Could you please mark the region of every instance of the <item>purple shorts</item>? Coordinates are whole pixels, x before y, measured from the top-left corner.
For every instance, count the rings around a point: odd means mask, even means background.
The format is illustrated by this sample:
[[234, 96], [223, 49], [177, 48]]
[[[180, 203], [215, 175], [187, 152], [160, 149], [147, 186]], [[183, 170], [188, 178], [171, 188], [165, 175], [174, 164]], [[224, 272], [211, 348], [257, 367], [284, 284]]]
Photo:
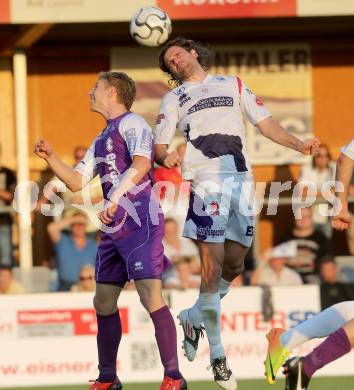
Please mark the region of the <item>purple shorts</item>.
[[170, 267], [170, 262], [164, 255], [164, 250], [162, 242], [164, 231], [163, 215], [160, 215], [159, 225], [153, 225], [148, 217], [140, 228], [137, 224], [127, 223], [118, 232], [113, 234], [103, 233], [101, 239], [98, 249], [96, 260], [96, 282], [114, 284], [123, 287], [126, 282], [130, 280], [153, 279], [159, 279], [166, 268]]

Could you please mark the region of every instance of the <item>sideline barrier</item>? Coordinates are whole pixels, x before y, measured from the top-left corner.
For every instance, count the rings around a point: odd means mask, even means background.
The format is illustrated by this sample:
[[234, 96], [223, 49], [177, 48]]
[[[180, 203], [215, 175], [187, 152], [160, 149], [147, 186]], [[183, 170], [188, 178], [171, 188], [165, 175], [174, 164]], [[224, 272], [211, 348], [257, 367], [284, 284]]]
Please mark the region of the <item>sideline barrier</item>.
[[[97, 376], [96, 327], [95, 315], [92, 305], [93, 293], [53, 293], [16, 296], [1, 296], [0, 304], [0, 387], [75, 384], [86, 383]], [[262, 289], [257, 287], [243, 287], [234, 289], [222, 300], [222, 335], [230, 365], [235, 371], [238, 378], [262, 378], [266, 346], [265, 335], [271, 326], [282, 327], [291, 327], [318, 312], [320, 308], [319, 290], [317, 286], [303, 286], [299, 287], [272, 287], [274, 314], [272, 321], [268, 323], [264, 322], [261, 310], [261, 301]], [[139, 382], [160, 381], [163, 373], [154, 337], [154, 330], [149, 316], [142, 307], [135, 291], [126, 291], [121, 296], [120, 307], [123, 329], [123, 336], [119, 351], [118, 371], [123, 382]], [[191, 364], [184, 358], [180, 347], [182, 335], [178, 328], [178, 336], [181, 367], [186, 378], [190, 380], [211, 380], [211, 373], [205, 369], [209, 364], [208, 346], [206, 338], [202, 339], [196, 360]], [[197, 290], [167, 291], [166, 296], [175, 317], [181, 309], [191, 305], [197, 297]], [[321, 371], [321, 375], [351, 375], [354, 362], [353, 352]], [[301, 349], [301, 353], [306, 353], [319, 341], [310, 341]]]

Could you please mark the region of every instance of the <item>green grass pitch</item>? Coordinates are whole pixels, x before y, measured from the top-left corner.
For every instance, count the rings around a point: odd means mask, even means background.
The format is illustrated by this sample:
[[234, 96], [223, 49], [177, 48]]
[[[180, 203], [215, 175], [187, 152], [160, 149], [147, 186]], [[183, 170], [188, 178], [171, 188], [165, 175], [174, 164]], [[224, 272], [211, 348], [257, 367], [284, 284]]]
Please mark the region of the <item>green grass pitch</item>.
[[[337, 377], [315, 378], [310, 382], [309, 390], [348, 390], [354, 388], [354, 376], [352, 377]], [[246, 380], [242, 381], [239, 381], [239, 390], [284, 390], [284, 380], [278, 380], [275, 385], [271, 386], [267, 385], [264, 380]], [[87, 390], [89, 385], [83, 386], [74, 385], [72, 386], [37, 387], [31, 387], [1, 388], [1, 390], [28, 390], [32, 389], [41, 390]], [[215, 390], [220, 389], [217, 385], [212, 382], [190, 382], [188, 386], [188, 390]], [[128, 384], [124, 385], [124, 390], [159, 390], [159, 384], [148, 383], [150, 384]]]

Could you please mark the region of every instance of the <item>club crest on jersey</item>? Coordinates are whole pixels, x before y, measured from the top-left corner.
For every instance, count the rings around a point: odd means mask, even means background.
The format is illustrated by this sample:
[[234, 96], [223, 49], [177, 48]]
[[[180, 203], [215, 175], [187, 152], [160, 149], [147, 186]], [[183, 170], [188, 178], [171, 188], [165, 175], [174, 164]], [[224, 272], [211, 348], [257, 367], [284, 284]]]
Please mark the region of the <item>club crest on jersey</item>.
[[209, 215], [220, 215], [219, 204], [218, 202], [214, 201], [213, 201], [209, 204], [208, 211]]
[[106, 149], [108, 152], [112, 152], [113, 148], [113, 139], [112, 141], [111, 137], [108, 137], [106, 141]]

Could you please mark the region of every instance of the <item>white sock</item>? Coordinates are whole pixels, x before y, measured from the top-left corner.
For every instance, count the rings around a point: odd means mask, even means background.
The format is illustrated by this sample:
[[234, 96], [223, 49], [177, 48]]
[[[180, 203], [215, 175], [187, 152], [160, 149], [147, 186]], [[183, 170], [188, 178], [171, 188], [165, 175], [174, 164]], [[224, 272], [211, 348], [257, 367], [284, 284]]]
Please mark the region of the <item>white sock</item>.
[[217, 358], [225, 356], [224, 349], [221, 340], [220, 313], [220, 298], [219, 293], [209, 294], [211, 293], [201, 293], [199, 298], [202, 310], [202, 317], [209, 343], [211, 361]]
[[220, 300], [221, 299], [229, 292], [231, 283], [233, 283], [227, 281], [221, 277], [220, 278], [218, 288], [218, 292], [220, 296]]
[[[203, 321], [200, 301], [200, 297], [199, 296], [197, 300], [195, 303], [189, 310], [189, 318], [194, 326], [197, 328], [201, 327]], [[230, 289], [230, 286], [232, 282], [229, 282], [222, 278], [220, 278], [218, 288], [218, 292], [220, 296], [220, 300], [221, 299], [225, 296], [226, 296]]]
[[321, 312], [315, 316], [284, 332], [281, 336], [281, 342], [290, 352], [298, 346], [311, 339], [325, 337], [342, 327], [346, 322], [354, 318], [354, 301], [346, 301], [332, 306]]
[[197, 300], [193, 306], [189, 309], [188, 316], [190, 320], [194, 327], [199, 328], [200, 328], [203, 321], [202, 314], [202, 310], [201, 306], [200, 295]]

